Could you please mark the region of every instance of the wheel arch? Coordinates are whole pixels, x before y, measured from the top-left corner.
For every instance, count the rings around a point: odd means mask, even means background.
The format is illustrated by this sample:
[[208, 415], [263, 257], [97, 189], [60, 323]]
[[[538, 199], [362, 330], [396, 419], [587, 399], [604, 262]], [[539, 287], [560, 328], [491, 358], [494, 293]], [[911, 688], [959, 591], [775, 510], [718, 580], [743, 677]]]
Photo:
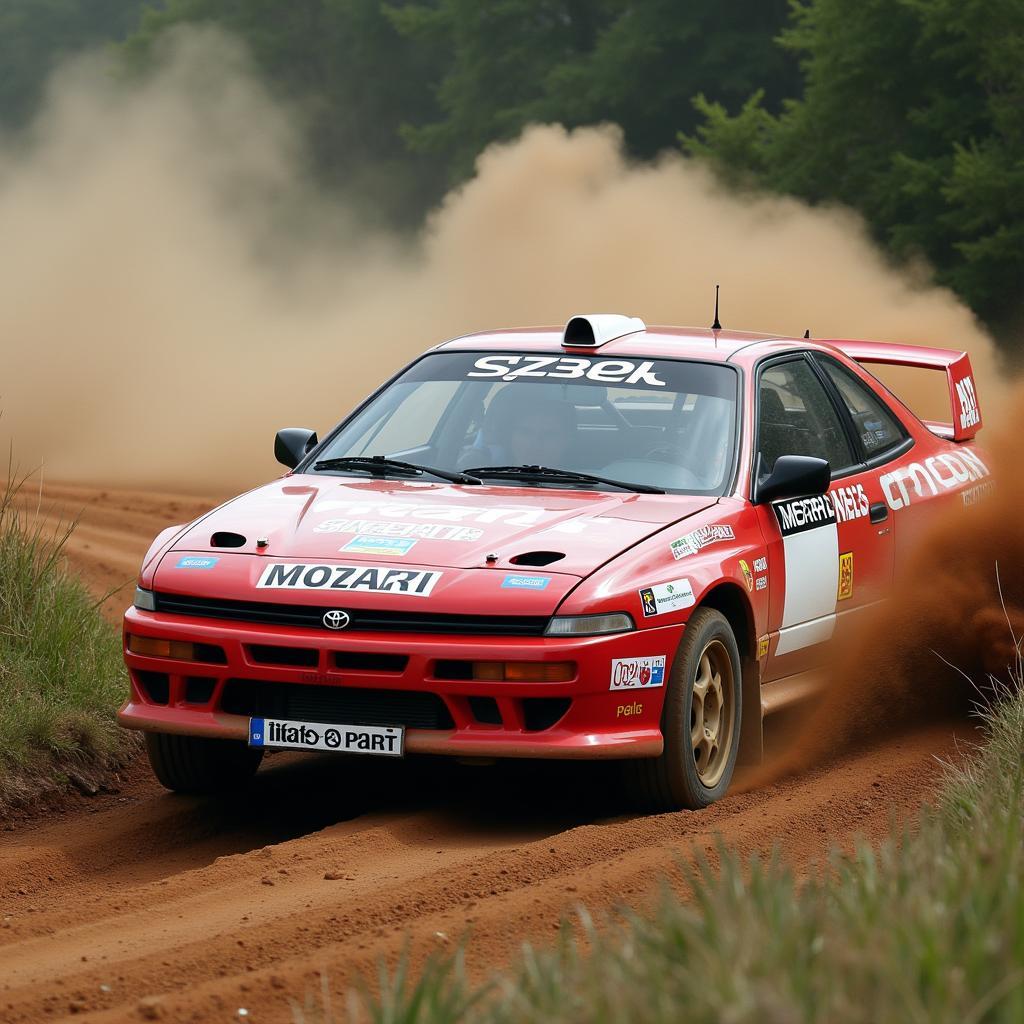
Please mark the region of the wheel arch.
[[710, 588], [701, 597], [696, 607], [706, 607], [717, 611], [725, 617], [733, 631], [741, 659], [742, 713], [740, 743], [738, 761], [743, 764], [759, 764], [763, 755], [763, 728], [760, 685], [760, 667], [756, 656], [757, 640], [752, 608], [745, 591], [736, 583], [724, 581]]

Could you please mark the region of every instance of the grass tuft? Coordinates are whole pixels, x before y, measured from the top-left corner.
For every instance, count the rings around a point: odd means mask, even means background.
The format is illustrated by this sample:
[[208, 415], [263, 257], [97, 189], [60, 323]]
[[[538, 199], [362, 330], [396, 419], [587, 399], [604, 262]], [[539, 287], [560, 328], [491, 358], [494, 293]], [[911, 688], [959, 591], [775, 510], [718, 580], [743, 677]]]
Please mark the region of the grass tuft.
[[896, 829], [878, 849], [861, 842], [850, 856], [835, 851], [822, 871], [800, 880], [779, 856], [745, 861], [723, 846], [716, 867], [704, 860], [688, 868], [692, 898], [686, 903], [667, 892], [653, 917], [628, 916], [624, 924], [597, 930], [583, 911], [572, 935], [550, 950], [526, 947], [516, 966], [479, 987], [468, 984], [461, 955], [431, 960], [418, 975], [410, 971], [407, 957], [393, 973], [382, 972], [375, 997], [364, 989], [351, 995], [342, 1013], [322, 997], [293, 1008], [295, 1022], [371, 1021], [380, 1024], [498, 1024], [602, 1022], [773, 1024], [981, 1024], [1024, 1021], [1024, 699], [1018, 687], [1003, 690], [999, 704], [979, 708], [986, 739], [964, 767], [947, 766], [942, 792], [913, 829]]
[[102, 617], [99, 606], [81, 581], [68, 572], [61, 554], [75, 526], [72, 521], [53, 534], [25, 516], [18, 501], [25, 482], [10, 475], [0, 494], [0, 806], [28, 798], [56, 784], [69, 768], [88, 768], [103, 762], [124, 746], [113, 716], [124, 689], [124, 673], [117, 633]]

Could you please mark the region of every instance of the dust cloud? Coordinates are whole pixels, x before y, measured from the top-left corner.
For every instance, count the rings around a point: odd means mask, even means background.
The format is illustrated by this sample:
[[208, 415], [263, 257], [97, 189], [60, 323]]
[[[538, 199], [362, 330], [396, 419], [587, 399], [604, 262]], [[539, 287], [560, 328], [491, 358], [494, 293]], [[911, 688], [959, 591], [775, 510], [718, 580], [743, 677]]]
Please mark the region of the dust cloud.
[[481, 155], [475, 178], [446, 198], [417, 237], [405, 239], [360, 231], [355, 211], [311, 184], [296, 118], [262, 91], [239, 48], [215, 32], [190, 30], [172, 38], [158, 72], [129, 86], [95, 58], [64, 68], [52, 81], [48, 102], [28, 138], [8, 141], [0, 150], [0, 441], [13, 443], [21, 466], [41, 465], [48, 479], [188, 490], [227, 490], [277, 475], [270, 444], [278, 426], [305, 425], [324, 431], [409, 358], [447, 337], [490, 327], [563, 322], [575, 311], [608, 310], [640, 315], [650, 323], [709, 324], [715, 283], [722, 284], [722, 317], [726, 327], [800, 335], [865, 337], [970, 349], [987, 413], [1000, 384], [992, 342], [953, 295], [886, 263], [854, 215], [785, 199], [729, 194], [706, 170], [676, 155], [648, 165], [628, 162], [614, 126], [574, 131], [543, 125]]
[[923, 720], [964, 715], [985, 707], [1019, 685], [1024, 665], [1024, 531], [1021, 527], [1021, 510], [1024, 506], [1024, 480], [1019, 471], [1019, 439], [1024, 430], [1024, 385], [1018, 384], [1008, 391], [999, 425], [990, 429], [984, 457], [992, 478], [972, 493], [970, 501], [950, 501], [916, 540], [907, 560], [898, 568], [889, 599], [869, 612], [855, 630], [832, 644], [828, 687], [821, 696], [800, 714], [784, 748], [750, 782], [758, 785], [817, 763], [849, 747], [870, 744]]

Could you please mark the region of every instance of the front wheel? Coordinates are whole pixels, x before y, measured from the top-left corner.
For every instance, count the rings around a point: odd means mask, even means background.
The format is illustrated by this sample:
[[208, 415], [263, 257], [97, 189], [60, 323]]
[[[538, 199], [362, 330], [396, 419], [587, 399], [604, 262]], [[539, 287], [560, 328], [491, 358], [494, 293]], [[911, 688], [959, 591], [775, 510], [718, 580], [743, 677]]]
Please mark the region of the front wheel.
[[724, 615], [712, 609], [700, 607], [689, 619], [668, 681], [662, 715], [663, 753], [658, 757], [626, 762], [627, 784], [631, 794], [648, 810], [702, 809], [725, 795], [731, 782], [738, 752], [742, 715], [741, 661], [734, 633]]
[[263, 750], [250, 748], [242, 741], [227, 740], [146, 732], [145, 737], [147, 752], [152, 769], [158, 780], [165, 788], [179, 793], [204, 794], [229, 792], [242, 786], [254, 775], [262, 759]]

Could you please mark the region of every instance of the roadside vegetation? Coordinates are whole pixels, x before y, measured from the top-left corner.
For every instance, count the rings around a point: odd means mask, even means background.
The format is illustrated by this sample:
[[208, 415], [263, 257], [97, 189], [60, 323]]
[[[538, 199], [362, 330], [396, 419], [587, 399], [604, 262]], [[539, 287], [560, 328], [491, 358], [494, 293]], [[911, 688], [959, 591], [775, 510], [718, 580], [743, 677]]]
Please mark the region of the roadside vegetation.
[[897, 830], [878, 850], [863, 842], [851, 856], [835, 852], [820, 874], [798, 879], [782, 859], [744, 861], [723, 847], [717, 869], [705, 863], [687, 871], [693, 895], [689, 903], [667, 893], [654, 918], [628, 917], [624, 925], [596, 930], [584, 912], [552, 951], [525, 950], [517, 966], [482, 986], [468, 983], [461, 955], [429, 961], [422, 974], [382, 972], [378, 996], [356, 995], [335, 1012], [323, 997], [294, 1008], [297, 1024], [346, 1020], [417, 1024], [519, 1024], [523, 1022], [730, 1022], [955, 1024], [1024, 1021], [1024, 698], [1018, 690], [992, 710], [982, 712], [985, 741], [963, 767], [949, 767], [941, 794], [912, 829]]
[[61, 553], [74, 524], [53, 536], [23, 513], [22, 482], [9, 479], [0, 493], [0, 809], [70, 782], [88, 790], [98, 769], [111, 766], [124, 743], [114, 721], [114, 711], [124, 691], [123, 668], [116, 630], [100, 616], [99, 605], [80, 580], [68, 572]]

